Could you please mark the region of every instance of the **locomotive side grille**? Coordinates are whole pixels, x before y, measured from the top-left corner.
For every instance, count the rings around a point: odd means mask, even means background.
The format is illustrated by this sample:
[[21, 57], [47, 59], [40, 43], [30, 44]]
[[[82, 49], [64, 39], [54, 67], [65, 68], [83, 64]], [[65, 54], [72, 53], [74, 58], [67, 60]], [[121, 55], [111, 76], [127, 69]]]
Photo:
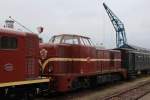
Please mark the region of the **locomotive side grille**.
[[27, 48], [27, 56], [32, 56], [34, 53], [33, 49], [34, 51], [34, 42], [32, 38], [28, 37], [26, 40]]
[[35, 72], [36, 58], [36, 45], [35, 38], [32, 36], [28, 34], [27, 33], [26, 44], [27, 48], [26, 53], [27, 53], [26, 58], [27, 63], [26, 66], [27, 78], [34, 78], [35, 76]]
[[34, 77], [34, 76], [35, 72], [34, 74], [35, 70], [34, 68], [35, 62], [34, 58], [28, 58], [27, 61], [27, 70], [28, 78], [30, 78]]

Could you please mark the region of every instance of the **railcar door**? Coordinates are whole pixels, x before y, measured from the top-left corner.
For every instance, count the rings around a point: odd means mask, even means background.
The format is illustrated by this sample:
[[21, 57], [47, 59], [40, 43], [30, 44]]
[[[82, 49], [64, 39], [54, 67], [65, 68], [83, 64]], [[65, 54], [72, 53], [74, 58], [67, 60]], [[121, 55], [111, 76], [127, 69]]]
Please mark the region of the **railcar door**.
[[[18, 45], [18, 40], [17, 36], [13, 36], [7, 34], [9, 33], [0, 33], [0, 68], [1, 66], [0, 71], [0, 82], [4, 82], [20, 80], [24, 78], [23, 77], [20, 73], [22, 71], [19, 72], [20, 69], [19, 68], [20, 66], [18, 62], [17, 62], [18, 60], [21, 64], [22, 62], [22, 58], [21, 60], [22, 56], [21, 55], [19, 56], [20, 53], [18, 49], [19, 48]], [[20, 76], [18, 77], [15, 77], [15, 75], [18, 76], [20, 74]]]
[[130, 71], [134, 71], [135, 69], [135, 53], [133, 53], [129, 52], [128, 57], [128, 70]]
[[138, 71], [144, 70], [146, 68], [145, 63], [145, 56], [142, 54], [136, 54], [136, 62], [135, 69]]

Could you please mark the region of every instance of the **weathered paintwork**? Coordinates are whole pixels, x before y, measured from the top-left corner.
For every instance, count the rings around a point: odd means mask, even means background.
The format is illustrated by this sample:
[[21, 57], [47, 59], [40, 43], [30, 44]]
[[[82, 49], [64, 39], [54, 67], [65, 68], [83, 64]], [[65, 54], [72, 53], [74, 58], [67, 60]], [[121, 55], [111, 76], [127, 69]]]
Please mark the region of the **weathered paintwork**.
[[15, 49], [4, 49], [0, 48], [0, 83], [8, 82], [25, 81], [23, 80], [33, 79], [37, 78], [39, 75], [38, 59], [39, 57], [39, 41], [38, 36], [32, 33], [28, 33], [15, 31], [11, 30], [4, 29], [0, 29], [0, 40], [1, 38], [1, 37], [5, 36], [9, 37], [13, 37], [17, 39], [17, 48]]
[[[105, 50], [97, 49], [93, 46], [85, 45], [81, 44], [81, 41], [79, 41], [79, 44], [73, 44], [61, 43], [53, 44], [55, 43], [40, 44], [40, 50], [42, 51], [43, 49], [47, 51], [48, 52], [44, 52], [47, 53], [45, 59], [41, 59], [41, 65], [43, 69], [43, 75], [48, 76], [50, 76], [54, 78], [56, 83], [55, 86], [56, 90], [59, 91], [68, 91], [71, 87], [71, 82], [78, 77], [86, 76], [88, 77], [94, 75], [115, 73], [123, 73], [125, 72], [123, 68], [121, 66], [121, 55], [120, 51], [114, 50]], [[68, 35], [64, 34], [62, 35], [58, 35], [63, 37], [66, 36], [72, 36], [78, 38], [83, 37], [81, 38], [89, 39], [88, 37], [84, 37], [77, 35]]]

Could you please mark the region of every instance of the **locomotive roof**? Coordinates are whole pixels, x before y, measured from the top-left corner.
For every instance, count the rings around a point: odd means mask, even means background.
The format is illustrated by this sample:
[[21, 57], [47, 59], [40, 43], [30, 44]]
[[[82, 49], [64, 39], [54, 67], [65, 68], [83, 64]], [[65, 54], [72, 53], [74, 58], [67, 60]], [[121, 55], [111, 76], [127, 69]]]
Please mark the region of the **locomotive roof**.
[[70, 36], [81, 37], [90, 39], [90, 38], [85, 36], [73, 34], [61, 34], [59, 35], [53, 35], [56, 36]]
[[13, 35], [20, 36], [24, 36], [28, 33], [28, 34], [32, 34], [34, 33], [23, 32], [24, 31], [19, 31], [12, 29], [4, 28], [0, 28], [0, 33], [4, 33], [8, 35]]

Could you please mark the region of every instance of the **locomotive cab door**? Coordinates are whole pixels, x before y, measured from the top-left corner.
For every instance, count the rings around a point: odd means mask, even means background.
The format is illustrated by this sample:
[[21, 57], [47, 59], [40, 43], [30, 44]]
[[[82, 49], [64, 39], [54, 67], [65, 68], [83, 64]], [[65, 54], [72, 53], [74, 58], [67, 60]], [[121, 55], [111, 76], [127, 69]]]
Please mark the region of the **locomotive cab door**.
[[23, 59], [23, 55], [21, 55], [20, 48], [21, 48], [19, 44], [20, 42], [20, 38], [23, 39], [17, 35], [11, 34], [8, 32], [6, 33], [0, 32], [0, 68], [1, 66], [0, 71], [0, 82], [8, 82], [22, 80], [24, 79], [23, 68], [20, 68], [21, 64], [24, 64]]

